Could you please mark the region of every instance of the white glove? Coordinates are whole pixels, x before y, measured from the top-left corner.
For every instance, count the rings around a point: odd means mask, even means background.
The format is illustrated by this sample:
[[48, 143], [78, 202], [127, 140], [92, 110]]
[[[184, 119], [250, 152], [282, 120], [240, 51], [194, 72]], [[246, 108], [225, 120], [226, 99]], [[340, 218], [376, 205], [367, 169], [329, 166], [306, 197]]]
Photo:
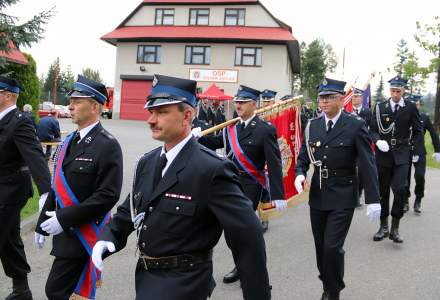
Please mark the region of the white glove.
[[303, 192], [303, 187], [302, 185], [305, 180], [305, 176], [303, 175], [298, 175], [295, 179], [294, 186], [295, 184], [295, 187], [299, 194]]
[[44, 247], [45, 241], [45, 236], [36, 232], [34, 234], [34, 242], [38, 249], [42, 249]]
[[376, 143], [377, 146], [380, 151], [384, 152], [388, 152], [390, 148], [387, 142], [388, 141], [382, 140], [378, 140]]
[[201, 134], [200, 134], [202, 130], [201, 131], [201, 127], [196, 127], [191, 130], [191, 134], [197, 139], [201, 137]]
[[92, 260], [96, 268], [102, 271], [104, 267], [102, 259], [102, 255], [107, 251], [111, 252], [112, 253], [116, 251], [115, 246], [113, 242], [103, 241], [98, 241], [93, 248], [92, 253]]
[[56, 213], [55, 211], [47, 211], [46, 214], [47, 216], [52, 217], [47, 220], [43, 222], [40, 226], [41, 228], [49, 234], [53, 235], [57, 235], [64, 231], [60, 224], [57, 218]]
[[412, 161], [413, 163], [417, 163], [419, 160], [419, 155], [413, 155], [412, 157]]
[[282, 212], [287, 209], [287, 201], [283, 200], [274, 200], [270, 202], [272, 203], [271, 204], [275, 207], [278, 212]]
[[48, 196], [48, 193], [45, 193], [41, 195], [39, 201], [39, 211], [40, 213], [45, 203]]
[[368, 204], [367, 206], [367, 210], [366, 214], [370, 221], [372, 222], [380, 219], [381, 209], [381, 205], [378, 203], [374, 203], [372, 204]]
[[431, 156], [439, 163], [440, 163], [440, 153], [435, 153]]

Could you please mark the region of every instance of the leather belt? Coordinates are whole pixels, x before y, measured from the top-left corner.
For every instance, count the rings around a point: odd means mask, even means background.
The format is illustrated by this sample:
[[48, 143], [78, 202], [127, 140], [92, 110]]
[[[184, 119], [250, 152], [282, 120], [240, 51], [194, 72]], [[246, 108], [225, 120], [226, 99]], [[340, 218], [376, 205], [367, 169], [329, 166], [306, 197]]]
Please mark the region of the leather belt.
[[29, 171], [29, 167], [27, 166], [22, 166], [22, 167], [11, 169], [1, 170], [0, 173], [0, 177], [3, 177], [12, 175], [18, 173]]
[[355, 174], [355, 170], [353, 169], [332, 169], [322, 168], [321, 171], [321, 178], [326, 179], [334, 177], [341, 177], [354, 176]]
[[209, 251], [197, 253], [183, 254], [174, 256], [158, 257], [152, 257], [141, 254], [139, 259], [142, 261], [145, 270], [158, 270], [190, 268], [192, 268], [196, 265], [206, 262], [212, 261], [212, 250]]
[[399, 145], [410, 145], [410, 140], [408, 138], [404, 139], [400, 139], [392, 138], [390, 140], [390, 145], [394, 146]]

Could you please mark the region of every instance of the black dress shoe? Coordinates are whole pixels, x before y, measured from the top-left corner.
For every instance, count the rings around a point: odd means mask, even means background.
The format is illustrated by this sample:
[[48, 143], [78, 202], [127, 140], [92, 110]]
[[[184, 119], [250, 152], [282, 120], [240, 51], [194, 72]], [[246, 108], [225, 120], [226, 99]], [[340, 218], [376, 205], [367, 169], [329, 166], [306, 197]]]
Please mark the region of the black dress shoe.
[[390, 240], [393, 240], [394, 243], [403, 243], [403, 239], [400, 237], [399, 230], [400, 219], [394, 218], [392, 218], [392, 223], [390, 232], [389, 237]]
[[321, 300], [329, 300], [329, 293], [326, 291], [324, 291], [322, 295]]
[[403, 208], [403, 212], [405, 213], [409, 211], [409, 204], [407, 203], [405, 203]]
[[267, 221], [263, 221], [262, 220], [261, 225], [262, 223], [263, 233], [267, 232], [268, 228], [268, 226], [269, 222]]
[[421, 206], [420, 202], [415, 202], [414, 205], [414, 211], [417, 213], [421, 213]]
[[6, 300], [33, 300], [31, 292], [29, 289], [23, 290], [14, 289], [5, 299]]
[[232, 271], [224, 276], [223, 281], [226, 284], [232, 283], [237, 281], [239, 280], [239, 276], [238, 272], [236, 268], [235, 267]]

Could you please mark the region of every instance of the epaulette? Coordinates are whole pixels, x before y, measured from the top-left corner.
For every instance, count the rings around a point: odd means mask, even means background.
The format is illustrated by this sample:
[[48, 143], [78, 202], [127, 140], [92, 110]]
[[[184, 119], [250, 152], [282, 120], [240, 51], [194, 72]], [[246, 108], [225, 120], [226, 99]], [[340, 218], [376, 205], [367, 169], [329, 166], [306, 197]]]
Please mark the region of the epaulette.
[[200, 149], [212, 157], [213, 157], [221, 161], [223, 161], [226, 159], [222, 157], [221, 158], [218, 154], [217, 156], [217, 153], [210, 149], [202, 145], [200, 145]]
[[17, 110], [14, 114], [16, 118], [20, 120], [21, 119], [23, 119], [25, 117], [23, 113], [21, 111]]
[[104, 129], [102, 129], [101, 132], [103, 135], [109, 139], [115, 139], [115, 137], [110, 133], [106, 130]]

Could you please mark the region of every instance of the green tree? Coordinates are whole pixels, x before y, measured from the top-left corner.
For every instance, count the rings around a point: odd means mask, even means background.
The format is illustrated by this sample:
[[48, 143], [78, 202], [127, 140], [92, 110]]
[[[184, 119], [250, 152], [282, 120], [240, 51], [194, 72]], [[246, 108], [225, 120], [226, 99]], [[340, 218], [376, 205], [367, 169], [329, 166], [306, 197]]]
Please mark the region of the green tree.
[[321, 39], [316, 39], [307, 46], [302, 44], [303, 55], [301, 57], [302, 61], [301, 62], [302, 72], [300, 76], [301, 78], [301, 88], [306, 96], [314, 101], [316, 100], [317, 96], [316, 86], [321, 82], [327, 72], [333, 72], [337, 65], [337, 59], [331, 45], [326, 43]]
[[[30, 47], [33, 43], [37, 42], [41, 39], [44, 32], [43, 25], [45, 25], [53, 14], [53, 9], [41, 12], [37, 14], [27, 22], [18, 25], [19, 19], [3, 12], [8, 7], [20, 1], [18, 0], [0, 0], [0, 50], [9, 53], [10, 51], [10, 43], [13, 43], [16, 47], [25, 46]], [[4, 58], [0, 57], [0, 67], [8, 63]]]
[[9, 64], [5, 65], [0, 69], [0, 73], [8, 73], [18, 81], [19, 81], [23, 89], [19, 96], [17, 103], [18, 108], [21, 110], [24, 104], [28, 104], [32, 105], [33, 109], [34, 116], [38, 110], [39, 101], [40, 97], [40, 88], [39, 79], [37, 75], [36, 68], [36, 63], [32, 56], [29, 54], [24, 53], [24, 54], [28, 61], [28, 65], [14, 64]]
[[407, 44], [407, 43], [404, 39], [400, 39], [397, 45], [397, 54], [396, 52], [397, 62], [394, 64], [393, 68], [396, 73], [400, 76], [404, 75], [403, 74], [403, 66], [407, 60], [408, 59], [409, 51]]
[[90, 79], [98, 82], [103, 83], [103, 81], [100, 75], [100, 74], [99, 70], [94, 70], [90, 68], [84, 68], [86, 69], [82, 69], [82, 75]]
[[420, 93], [424, 87], [426, 80], [429, 76], [428, 70], [424, 67], [420, 66], [418, 56], [417, 58], [414, 52], [409, 54], [408, 53], [408, 57], [406, 61], [402, 66], [402, 76], [408, 79], [407, 90], [412, 94], [416, 93]]
[[64, 105], [68, 105], [67, 92], [71, 90], [73, 86], [75, 80], [72, 71], [71, 73], [70, 65], [67, 69], [67, 71], [62, 71], [60, 67], [60, 61], [58, 57], [49, 67], [47, 74], [47, 76], [40, 79], [40, 82], [42, 86], [42, 99], [45, 101], [49, 101], [53, 102], [54, 88], [54, 82], [56, 77], [56, 104]]
[[416, 22], [417, 30], [417, 34], [414, 35], [416, 41], [421, 48], [428, 52], [432, 55], [430, 62], [428, 66], [426, 66], [427, 71], [431, 73], [435, 72], [440, 64], [440, 59], [438, 56], [439, 47], [440, 27], [440, 16], [435, 16], [432, 24], [423, 24], [420, 22]]
[[381, 101], [385, 100], [384, 89], [384, 85], [383, 76], [381, 75], [379, 83], [376, 89], [375, 93], [373, 97], [374, 102], [377, 103]]

